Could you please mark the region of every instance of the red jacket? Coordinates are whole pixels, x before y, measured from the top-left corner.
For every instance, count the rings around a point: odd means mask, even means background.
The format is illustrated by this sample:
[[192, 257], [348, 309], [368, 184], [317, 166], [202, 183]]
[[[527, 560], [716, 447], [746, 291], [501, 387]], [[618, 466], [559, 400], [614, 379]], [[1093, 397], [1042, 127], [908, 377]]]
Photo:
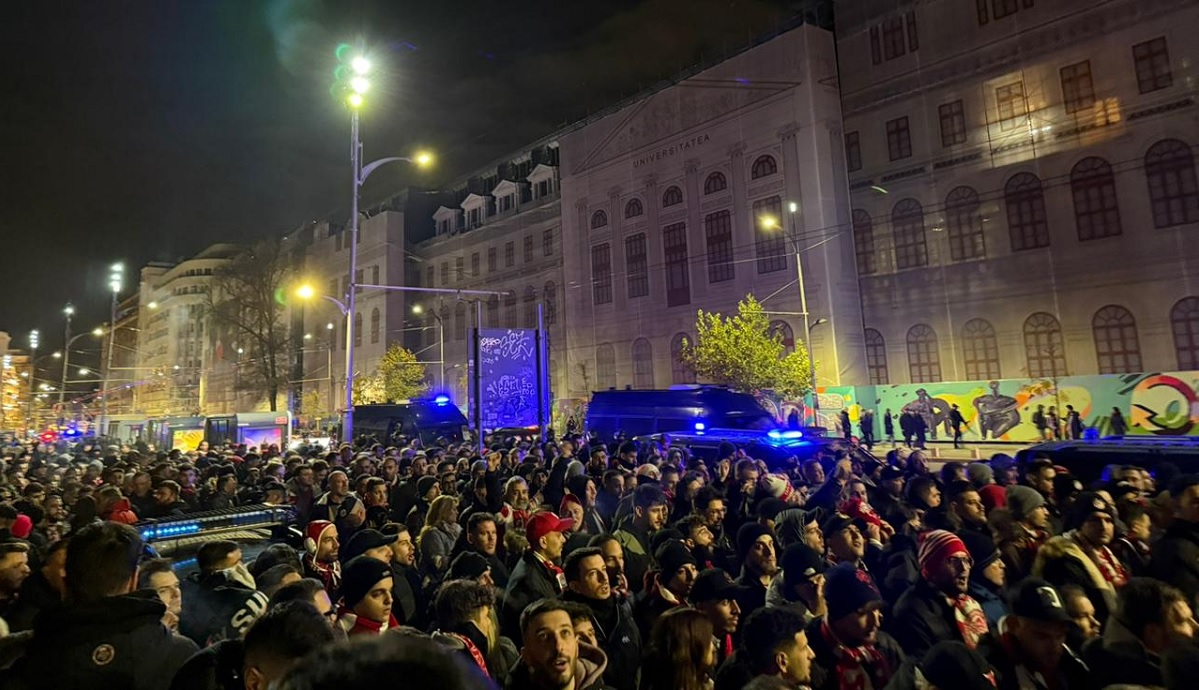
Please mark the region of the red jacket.
[[113, 504], [107, 513], [103, 517], [106, 521], [110, 521], [128, 525], [132, 525], [140, 520], [133, 510], [130, 501], [126, 498], [122, 498]]

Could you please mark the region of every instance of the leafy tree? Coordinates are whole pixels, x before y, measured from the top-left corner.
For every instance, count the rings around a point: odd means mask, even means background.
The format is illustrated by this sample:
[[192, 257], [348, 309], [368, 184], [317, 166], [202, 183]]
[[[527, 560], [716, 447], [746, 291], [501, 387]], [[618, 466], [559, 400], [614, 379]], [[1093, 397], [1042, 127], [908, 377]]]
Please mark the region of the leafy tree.
[[770, 390], [787, 398], [798, 398], [811, 390], [811, 369], [806, 347], [797, 347], [789, 355], [785, 351], [781, 334], [771, 334], [769, 320], [761, 304], [750, 294], [739, 303], [737, 314], [730, 316], [699, 310], [696, 325], [697, 338], [695, 343], [684, 343], [682, 356], [700, 378], [744, 391]]
[[289, 258], [276, 240], [268, 239], [259, 242], [235, 255], [225, 264], [214, 270], [212, 286], [206, 297], [206, 307], [213, 320], [215, 329], [231, 335], [243, 350], [238, 388], [256, 393], [267, 399], [271, 411], [277, 410], [279, 392], [286, 379], [287, 328], [284, 319], [285, 304], [280, 297], [290, 271]]
[[425, 392], [428, 388], [425, 378], [425, 365], [419, 363], [415, 354], [398, 344], [392, 344], [381, 358], [378, 368], [371, 376], [356, 376], [354, 384], [355, 404], [414, 398]]

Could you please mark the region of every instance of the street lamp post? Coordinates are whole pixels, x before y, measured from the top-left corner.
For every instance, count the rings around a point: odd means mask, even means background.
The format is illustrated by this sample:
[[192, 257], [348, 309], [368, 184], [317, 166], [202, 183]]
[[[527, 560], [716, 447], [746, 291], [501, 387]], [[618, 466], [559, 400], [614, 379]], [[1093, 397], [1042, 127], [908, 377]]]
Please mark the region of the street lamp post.
[[816, 367], [811, 342], [811, 324], [806, 295], [806, 288], [803, 270], [803, 258], [798, 243], [795, 227], [795, 215], [798, 210], [798, 203], [789, 201], [788, 211], [790, 230], [790, 239], [794, 253], [796, 268], [796, 276], [801, 305], [804, 330], [804, 339], [809, 361], [809, 367], [811, 378], [813, 422], [815, 426], [819, 426], [819, 401], [817, 389]]
[[33, 408], [36, 373], [36, 353], [40, 340], [40, 331], [35, 329], [30, 332], [29, 339], [29, 343], [31, 352], [30, 356], [29, 399], [27, 409], [27, 432], [32, 432], [34, 427], [33, 420]]
[[[436, 320], [438, 324], [439, 370], [438, 385], [443, 391], [446, 387], [445, 380], [445, 363], [444, 342], [445, 338], [444, 327], [444, 322], [435, 308], [429, 312]], [[412, 309], [413, 313], [419, 315], [424, 311], [421, 305], [414, 305]]]
[[109, 286], [111, 290], [110, 313], [110, 319], [108, 333], [108, 345], [105, 364], [103, 372], [101, 417], [97, 437], [105, 432], [108, 414], [110, 373], [112, 365], [116, 328], [117, 300], [122, 286], [123, 274], [123, 264], [117, 263], [112, 265], [109, 277]]
[[71, 322], [74, 311], [73, 305], [69, 303], [62, 309], [65, 317], [63, 361], [61, 379], [58, 399], [60, 426], [62, 421], [63, 406], [65, 403], [65, 393], [70, 351], [71, 335]]

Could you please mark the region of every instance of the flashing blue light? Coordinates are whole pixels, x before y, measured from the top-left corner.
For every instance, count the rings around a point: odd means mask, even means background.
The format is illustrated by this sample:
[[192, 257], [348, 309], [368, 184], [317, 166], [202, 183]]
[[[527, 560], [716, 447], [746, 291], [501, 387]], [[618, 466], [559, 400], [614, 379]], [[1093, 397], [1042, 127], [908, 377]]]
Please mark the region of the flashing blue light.
[[694, 429], [699, 432], [705, 431], [706, 427], [706, 423], [698, 421], [694, 423]]
[[782, 430], [777, 429], [773, 430], [770, 430], [767, 435], [770, 439], [775, 440], [795, 439], [804, 437], [802, 431], [796, 430]]
[[439, 395], [434, 398], [434, 404], [443, 405], [449, 404], [450, 400], [449, 396], [445, 395]]

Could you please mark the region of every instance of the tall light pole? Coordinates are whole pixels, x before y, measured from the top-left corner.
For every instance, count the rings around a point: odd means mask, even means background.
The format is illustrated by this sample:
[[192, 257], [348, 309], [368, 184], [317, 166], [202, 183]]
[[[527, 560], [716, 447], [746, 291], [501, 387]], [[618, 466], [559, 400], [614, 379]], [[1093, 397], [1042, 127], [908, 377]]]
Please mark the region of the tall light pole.
[[30, 359], [29, 394], [29, 400], [27, 408], [27, 432], [33, 431], [33, 407], [36, 373], [36, 352], [40, 342], [40, 334], [39, 330], [35, 329], [29, 333]]
[[[812, 402], [813, 424], [819, 427], [819, 401], [816, 384], [817, 384], [816, 368], [811, 341], [811, 330], [812, 326], [806, 296], [806, 288], [804, 276], [802, 251], [799, 245], [795, 227], [795, 216], [799, 209], [798, 204], [792, 200], [788, 205], [789, 230], [785, 230], [792, 247], [796, 266], [796, 279], [801, 305], [801, 312], [803, 320], [803, 338], [809, 361], [810, 379]], [[771, 216], [763, 216], [757, 220], [766, 230], [783, 230], [778, 219]]]
[[69, 360], [71, 337], [71, 322], [74, 311], [73, 305], [68, 302], [63, 311], [65, 318], [63, 359], [62, 370], [58, 400], [59, 410], [59, 418], [61, 422], [65, 400], [65, 393]]
[[[443, 391], [446, 387], [445, 380], [445, 365], [444, 342], [445, 338], [444, 327], [444, 323], [436, 309], [428, 311], [436, 320], [438, 324], [439, 370], [438, 385]], [[424, 311], [421, 305], [417, 304], [412, 307], [412, 312], [417, 315], [421, 315]]]
[[109, 286], [111, 291], [110, 310], [110, 319], [108, 333], [108, 346], [103, 374], [102, 393], [102, 404], [101, 417], [97, 437], [105, 433], [108, 414], [110, 373], [112, 365], [116, 328], [117, 300], [122, 287], [123, 275], [123, 263], [116, 263], [111, 266], [109, 278]]

